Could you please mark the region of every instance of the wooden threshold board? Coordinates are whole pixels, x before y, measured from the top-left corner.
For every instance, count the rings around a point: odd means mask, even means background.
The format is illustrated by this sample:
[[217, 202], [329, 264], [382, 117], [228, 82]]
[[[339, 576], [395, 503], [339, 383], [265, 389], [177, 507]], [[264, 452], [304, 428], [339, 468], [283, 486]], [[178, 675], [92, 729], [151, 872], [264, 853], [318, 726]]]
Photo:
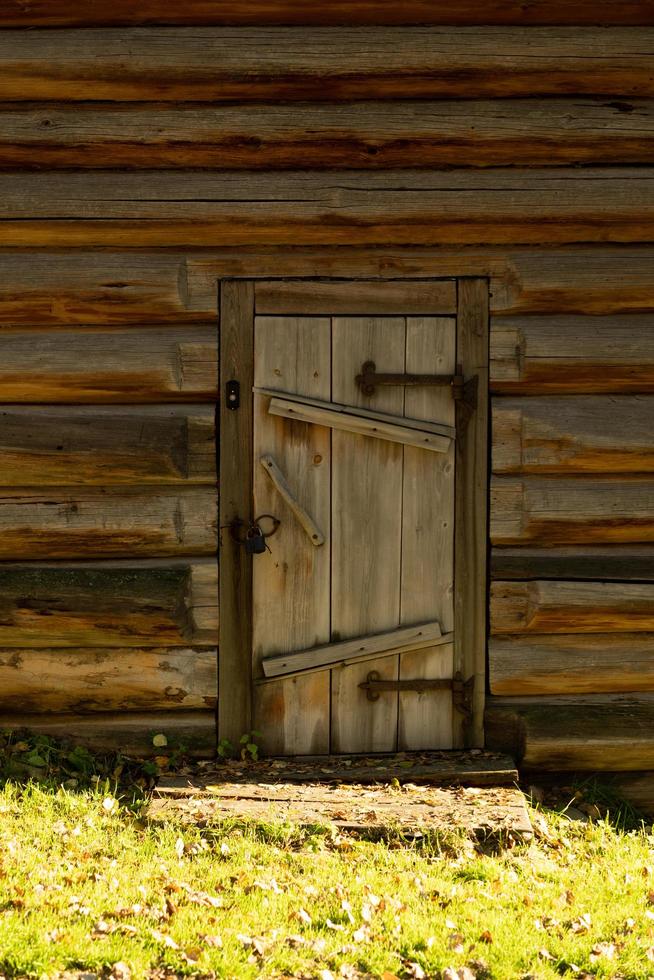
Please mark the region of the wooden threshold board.
[[519, 780], [514, 758], [502, 753], [471, 750], [360, 756], [331, 756], [273, 759], [265, 759], [257, 763], [202, 764], [180, 773], [160, 776], [155, 792], [158, 797], [212, 794], [212, 786], [221, 789], [229, 785], [317, 784], [324, 785], [340, 784], [383, 785], [397, 782], [402, 785], [407, 783], [437, 786], [465, 785], [469, 787], [496, 786], [511, 786]]

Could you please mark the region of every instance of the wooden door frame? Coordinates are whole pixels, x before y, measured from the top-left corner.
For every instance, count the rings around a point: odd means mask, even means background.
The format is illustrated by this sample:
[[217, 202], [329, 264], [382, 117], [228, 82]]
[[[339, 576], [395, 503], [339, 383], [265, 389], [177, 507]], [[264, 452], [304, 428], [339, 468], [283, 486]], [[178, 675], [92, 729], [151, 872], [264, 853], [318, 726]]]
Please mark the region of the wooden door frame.
[[[218, 281], [220, 367], [218, 427], [220, 548], [219, 553], [219, 602], [218, 737], [237, 745], [241, 735], [252, 730], [252, 564], [243, 547], [232, 540], [228, 527], [235, 518], [252, 519], [253, 467], [253, 413], [255, 286], [257, 282], [280, 281], [351, 282], [374, 277], [324, 277], [318, 276], [225, 278]], [[464, 429], [457, 421], [455, 496], [455, 533], [454, 673], [460, 672], [465, 680], [473, 678], [472, 716], [468, 722], [456, 712], [454, 747], [484, 747], [483, 717], [486, 687], [488, 582], [489, 430], [488, 368], [489, 358], [489, 279], [432, 276], [379, 276], [379, 283], [453, 279], [457, 287], [457, 359], [465, 378], [478, 376], [477, 406]], [[233, 411], [227, 405], [226, 382], [237, 381], [240, 388], [240, 407]]]

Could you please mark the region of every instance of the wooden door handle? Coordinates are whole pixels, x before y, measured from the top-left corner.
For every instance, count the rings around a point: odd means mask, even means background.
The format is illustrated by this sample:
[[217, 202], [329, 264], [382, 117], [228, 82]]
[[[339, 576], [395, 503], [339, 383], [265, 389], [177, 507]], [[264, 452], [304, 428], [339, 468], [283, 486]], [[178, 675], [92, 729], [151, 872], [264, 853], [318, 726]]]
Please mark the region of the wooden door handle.
[[317, 547], [323, 545], [325, 541], [325, 537], [311, 517], [301, 505], [292, 492], [287, 480], [272, 456], [267, 454], [260, 457], [260, 462], [275, 487], [289, 507], [306, 533], [313, 545]]

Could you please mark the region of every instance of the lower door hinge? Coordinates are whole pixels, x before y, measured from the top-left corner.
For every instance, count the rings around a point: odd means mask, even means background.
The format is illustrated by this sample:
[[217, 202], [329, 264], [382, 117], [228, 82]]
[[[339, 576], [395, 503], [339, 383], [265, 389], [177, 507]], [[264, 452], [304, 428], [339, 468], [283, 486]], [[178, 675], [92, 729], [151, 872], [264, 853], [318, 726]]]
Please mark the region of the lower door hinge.
[[420, 679], [392, 680], [382, 679], [377, 671], [372, 671], [368, 673], [366, 681], [359, 684], [359, 688], [366, 691], [367, 699], [372, 702], [379, 700], [380, 694], [386, 692], [411, 691], [420, 693], [431, 690], [450, 690], [452, 694], [453, 706], [468, 721], [472, 716], [472, 703], [474, 687], [474, 675], [464, 682], [462, 672], [457, 672], [452, 679]]

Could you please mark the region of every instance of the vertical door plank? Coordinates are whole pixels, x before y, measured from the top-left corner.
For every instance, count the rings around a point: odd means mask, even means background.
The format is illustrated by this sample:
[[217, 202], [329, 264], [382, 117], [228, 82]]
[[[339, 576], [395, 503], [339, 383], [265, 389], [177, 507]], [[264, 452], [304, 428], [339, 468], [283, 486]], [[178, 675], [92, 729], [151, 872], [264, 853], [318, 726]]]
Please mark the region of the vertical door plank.
[[[221, 534], [219, 587], [220, 629], [219, 665], [218, 726], [219, 739], [228, 738], [234, 745], [251, 726], [251, 561], [242, 547], [233, 541], [226, 526], [236, 518], [247, 519], [251, 516], [252, 482], [252, 385], [254, 302], [254, 287], [250, 281], [222, 281], [220, 288], [220, 354], [221, 376], [220, 407], [220, 480], [219, 507]], [[230, 379], [238, 380], [241, 390], [241, 407], [234, 412], [227, 409], [225, 399], [225, 384]]]
[[[444, 633], [453, 630], [455, 448], [453, 444], [447, 454], [438, 454], [407, 446], [404, 451], [401, 593], [401, 622], [405, 625], [439, 618]], [[399, 698], [399, 749], [452, 748], [452, 697], [449, 691], [428, 691], [423, 693], [401, 692]], [[456, 322], [453, 318], [411, 317], [407, 319], [406, 370], [411, 373], [454, 373], [456, 356]], [[405, 393], [405, 416], [455, 425], [454, 401], [448, 388], [408, 387]], [[400, 679], [453, 677], [453, 644], [448, 644], [404, 654], [400, 658]]]
[[486, 629], [487, 498], [488, 486], [488, 332], [489, 302], [488, 281], [483, 279], [461, 279], [459, 283], [457, 361], [461, 364], [466, 379], [476, 374], [479, 379], [478, 404], [465, 430], [458, 433], [456, 451], [457, 459], [455, 517], [456, 550], [455, 565], [456, 596], [455, 607], [454, 670], [461, 671], [465, 679], [475, 677], [472, 722], [464, 728], [461, 715], [455, 715], [455, 746], [483, 747], [483, 718], [485, 691]]
[[[270, 551], [253, 558], [253, 676], [261, 677], [261, 658], [330, 641], [330, 580], [331, 434], [328, 428], [272, 416], [268, 412], [270, 397], [254, 393], [254, 515], [271, 514], [282, 521], [269, 543]], [[331, 338], [329, 318], [268, 316], [255, 318], [255, 385], [328, 401], [330, 397]], [[255, 728], [262, 730], [262, 748], [279, 754], [326, 753], [329, 749], [329, 672], [255, 686]], [[285, 476], [295, 496], [325, 535], [325, 544], [316, 548], [259, 463], [263, 454], [271, 454]]]
[[[399, 625], [400, 603], [400, 568], [403, 446], [335, 430], [332, 439], [332, 641], [383, 631]], [[398, 317], [340, 317], [332, 319], [332, 397], [335, 401], [403, 415], [404, 388], [379, 388], [372, 399], [362, 395], [354, 380], [366, 360], [374, 360], [378, 371], [404, 372], [406, 319]], [[398, 656], [392, 656], [359, 665], [332, 670], [332, 750], [336, 752], [391, 751], [397, 747], [397, 693], [386, 693], [372, 703], [358, 687], [370, 671], [377, 671], [383, 679], [398, 679]]]

